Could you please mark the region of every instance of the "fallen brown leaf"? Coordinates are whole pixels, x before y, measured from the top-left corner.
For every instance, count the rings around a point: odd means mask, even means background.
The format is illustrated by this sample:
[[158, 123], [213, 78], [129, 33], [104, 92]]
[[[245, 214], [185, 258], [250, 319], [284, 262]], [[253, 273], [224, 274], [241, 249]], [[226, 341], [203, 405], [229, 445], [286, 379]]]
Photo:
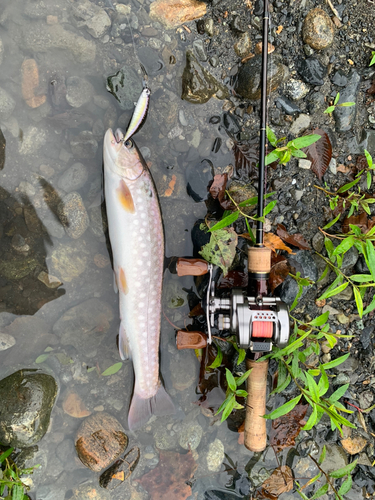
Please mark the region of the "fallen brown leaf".
[[174, 190], [176, 182], [176, 175], [173, 174], [172, 177], [171, 181], [169, 182], [168, 187], [164, 193], [164, 196], [167, 197], [171, 196]]
[[270, 273], [270, 276], [268, 281], [271, 293], [275, 292], [274, 291], [286, 278], [288, 276], [291, 269], [289, 264], [286, 260], [282, 260], [284, 261], [279, 262], [272, 266]]
[[283, 466], [276, 468], [268, 479], [263, 482], [260, 492], [260, 498], [266, 498], [270, 500], [277, 500], [280, 495], [293, 489], [293, 475], [289, 466], [283, 465]]
[[209, 191], [212, 197], [215, 199], [217, 198], [220, 202], [224, 199], [225, 195], [226, 186], [228, 179], [228, 175], [229, 174], [225, 173], [223, 174], [219, 174], [215, 175], [212, 183], [210, 187]]
[[358, 215], [354, 216], [354, 215], [345, 218], [342, 225], [342, 229], [343, 233], [348, 233], [350, 230], [350, 224], [360, 227], [362, 233], [366, 233], [369, 229], [369, 223], [366, 212], [363, 212]]
[[338, 173], [339, 172], [342, 172], [340, 173], [346, 174], [350, 172], [351, 171], [351, 167], [349, 167], [343, 164], [339, 164], [336, 169]]
[[284, 250], [288, 252], [289, 254], [293, 254], [293, 253], [292, 249], [285, 245], [281, 238], [278, 236], [272, 233], [265, 233], [264, 236], [264, 245], [268, 248], [269, 248], [275, 252], [277, 250]]
[[298, 233], [291, 235], [288, 233], [284, 225], [280, 224], [278, 224], [277, 229], [277, 234], [281, 239], [290, 244], [302, 250], [308, 250], [310, 249], [310, 245], [308, 243], [300, 233]]
[[375, 94], [375, 78], [372, 82], [371, 86], [367, 89], [366, 93], [372, 95], [370, 94]]
[[190, 486], [185, 483], [192, 477], [197, 467], [192, 455], [191, 451], [183, 455], [172, 451], [160, 451], [160, 460], [158, 466], [136, 481], [140, 483], [143, 488], [147, 490], [152, 500], [185, 500], [191, 495], [192, 491]]
[[298, 404], [291, 412], [272, 421], [272, 426], [270, 436], [270, 443], [276, 454], [282, 450], [295, 444], [295, 439], [298, 435], [301, 428], [305, 423], [303, 420], [306, 414], [309, 405]]
[[316, 129], [311, 133], [320, 135], [321, 137], [318, 141], [304, 149], [308, 159], [312, 162], [311, 169], [317, 176], [321, 180], [327, 169], [332, 157], [332, 146], [329, 137], [325, 131], [321, 129]]

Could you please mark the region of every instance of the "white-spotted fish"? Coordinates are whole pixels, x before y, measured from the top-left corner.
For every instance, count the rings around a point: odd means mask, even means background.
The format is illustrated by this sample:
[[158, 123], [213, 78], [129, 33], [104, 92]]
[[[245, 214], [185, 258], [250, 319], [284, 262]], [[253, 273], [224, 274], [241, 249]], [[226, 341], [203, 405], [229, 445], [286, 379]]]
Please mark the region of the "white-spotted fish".
[[149, 106], [150, 96], [151, 92], [148, 86], [148, 79], [147, 74], [145, 69], [142, 64], [141, 66], [143, 74], [143, 89], [135, 107], [130, 123], [124, 137], [124, 142], [131, 138], [139, 129], [145, 121], [147, 113]]
[[115, 278], [119, 293], [120, 319], [119, 349], [122, 359], [132, 358], [135, 375], [135, 384], [128, 417], [129, 429], [134, 430], [140, 428], [147, 422], [151, 415], [165, 415], [174, 413], [174, 405], [161, 383], [159, 375], [159, 346], [161, 315], [161, 301], [164, 255], [164, 240], [161, 214], [156, 190], [149, 170], [137, 147], [132, 140], [124, 141], [124, 134], [118, 129], [114, 135], [110, 128], [104, 137], [104, 183], [110, 242], [112, 247]]

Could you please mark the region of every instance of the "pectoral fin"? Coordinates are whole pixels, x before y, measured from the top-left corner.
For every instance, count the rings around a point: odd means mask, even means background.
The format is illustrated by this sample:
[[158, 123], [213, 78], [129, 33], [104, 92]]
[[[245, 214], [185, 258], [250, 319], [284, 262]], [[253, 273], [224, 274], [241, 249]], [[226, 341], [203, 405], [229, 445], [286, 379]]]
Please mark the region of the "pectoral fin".
[[129, 189], [127, 185], [123, 179], [121, 179], [118, 187], [116, 190], [118, 199], [120, 202], [123, 208], [126, 212], [133, 213], [135, 212], [135, 208], [133, 198]]

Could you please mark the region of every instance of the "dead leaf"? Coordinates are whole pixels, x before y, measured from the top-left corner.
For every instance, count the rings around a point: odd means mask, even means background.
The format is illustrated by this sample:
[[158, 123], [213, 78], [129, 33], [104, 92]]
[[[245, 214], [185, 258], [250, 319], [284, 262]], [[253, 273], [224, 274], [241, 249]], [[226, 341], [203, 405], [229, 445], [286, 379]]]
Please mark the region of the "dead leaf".
[[362, 233], [366, 233], [369, 229], [369, 223], [366, 212], [363, 212], [358, 215], [354, 216], [354, 215], [345, 218], [342, 225], [342, 229], [343, 233], [348, 233], [350, 230], [350, 224], [360, 227]]
[[185, 482], [191, 479], [197, 467], [190, 450], [187, 454], [181, 454], [171, 451], [160, 451], [160, 460], [158, 465], [152, 470], [139, 479], [134, 480], [140, 483], [143, 488], [147, 490], [152, 500], [186, 500], [192, 493], [191, 487]]
[[270, 435], [270, 443], [276, 454], [282, 450], [295, 444], [295, 439], [298, 435], [301, 428], [305, 423], [303, 420], [306, 414], [309, 405], [298, 404], [291, 412], [272, 421], [272, 427]]
[[280, 237], [272, 233], [265, 233], [264, 236], [264, 244], [266, 247], [271, 249], [272, 251], [276, 252], [276, 250], [284, 250], [288, 252], [289, 254], [293, 254], [293, 251], [287, 246], [283, 242]]
[[349, 167], [343, 164], [339, 164], [336, 169], [338, 173], [339, 172], [342, 172], [340, 173], [346, 174], [350, 172], [351, 171], [351, 167]]
[[321, 137], [318, 141], [304, 149], [308, 159], [312, 162], [311, 169], [318, 177], [321, 180], [327, 169], [332, 157], [332, 146], [329, 138], [327, 134], [324, 130], [320, 129], [316, 129], [311, 133], [320, 135]]
[[228, 272], [229, 268], [232, 264], [236, 253], [236, 248], [238, 240], [237, 234], [233, 228], [224, 228], [212, 232], [211, 235], [210, 242], [203, 246], [201, 251], [199, 253], [205, 260], [215, 265], [218, 265], [222, 270], [225, 276]]
[[235, 157], [235, 170], [237, 174], [242, 173], [248, 176], [256, 172], [256, 165], [258, 162], [258, 158], [256, 146], [257, 145], [255, 141], [251, 142], [240, 142], [234, 141], [233, 149]]
[[272, 266], [270, 273], [270, 276], [268, 281], [271, 293], [275, 292], [274, 291], [286, 278], [288, 276], [291, 269], [289, 264], [286, 260], [282, 260], [284, 261], [279, 262]]
[[169, 182], [168, 187], [165, 191], [163, 196], [167, 197], [171, 196], [174, 190], [177, 178], [173, 173], [171, 181]]
[[62, 406], [65, 413], [75, 418], [81, 418], [89, 416], [91, 413], [86, 407], [84, 403], [78, 394], [72, 391], [68, 390], [64, 398]]
[[367, 89], [366, 93], [371, 95], [374, 94], [375, 94], [375, 78], [372, 82], [371, 86]]
[[283, 466], [276, 468], [271, 475], [267, 480], [263, 482], [260, 492], [262, 496], [259, 498], [264, 498], [272, 500], [277, 500], [280, 495], [293, 489], [293, 475], [291, 469], [287, 465], [283, 465]]
[[217, 289], [221, 289], [244, 288], [247, 287], [248, 281], [248, 273], [243, 271], [237, 270], [230, 270], [226, 276], [221, 275], [217, 283]]
[[223, 174], [219, 174], [215, 175], [212, 183], [210, 187], [209, 191], [212, 197], [220, 202], [225, 198], [225, 195], [226, 185], [228, 181], [228, 175], [229, 174], [225, 173]]
[[284, 225], [280, 224], [278, 224], [277, 229], [277, 234], [286, 242], [302, 250], [308, 250], [310, 249], [310, 245], [308, 243], [300, 233], [298, 233], [291, 235], [288, 233]]

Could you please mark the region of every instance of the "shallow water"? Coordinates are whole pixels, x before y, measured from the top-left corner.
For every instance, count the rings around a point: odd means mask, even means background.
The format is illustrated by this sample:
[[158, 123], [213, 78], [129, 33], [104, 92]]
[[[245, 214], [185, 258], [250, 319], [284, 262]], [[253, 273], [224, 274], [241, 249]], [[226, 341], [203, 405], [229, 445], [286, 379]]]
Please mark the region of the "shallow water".
[[[0, 85], [9, 95], [11, 102], [0, 117], [2, 131], [6, 140], [5, 165], [1, 173], [0, 326], [17, 341], [14, 346], [0, 353], [0, 379], [21, 368], [39, 368], [54, 375], [59, 385], [59, 395], [52, 413], [51, 425], [30, 462], [43, 464], [35, 474], [31, 496], [40, 500], [70, 498], [75, 488], [87, 480], [100, 493], [96, 474], [83, 467], [76, 456], [73, 439], [82, 420], [65, 414], [63, 403], [69, 389], [80, 396], [89, 412], [105, 411], [116, 417], [126, 429], [127, 412], [133, 385], [131, 361], [125, 362], [119, 372], [106, 378], [97, 374], [120, 360], [116, 344], [119, 324], [118, 298], [113, 289], [113, 279], [103, 217], [100, 208], [89, 208], [100, 191], [102, 166], [102, 140], [106, 128], [126, 127], [133, 109], [122, 110], [115, 98], [106, 91], [106, 78], [124, 66], [133, 68], [141, 79], [140, 65], [133, 46], [127, 20], [132, 22], [136, 51], [149, 74], [149, 84], [152, 91], [150, 108], [146, 123], [134, 139], [150, 167], [159, 194], [165, 230], [167, 257], [192, 255], [191, 231], [195, 221], [206, 214], [206, 203], [194, 201], [186, 192], [187, 181], [196, 177], [208, 178], [206, 158], [211, 160], [217, 172], [222, 171], [233, 159], [227, 135], [208, 119], [222, 112], [222, 101], [214, 99], [197, 106], [181, 100], [181, 77], [185, 62], [185, 51], [192, 41], [184, 30], [165, 30], [156, 22], [151, 23], [142, 2], [133, 1], [130, 15], [121, 21], [107, 3], [97, 3], [109, 16], [113, 25], [98, 37], [91, 36], [77, 12], [78, 2], [59, 0], [31, 1], [3, 0], [0, 16], [0, 35], [4, 48]], [[176, 415], [152, 420], [145, 428], [130, 437], [129, 449], [135, 445], [141, 448], [141, 462], [129, 481], [111, 494], [111, 498], [149, 498], [135, 480], [156, 466], [160, 460], [157, 448], [185, 452], [178, 442], [192, 423], [203, 429], [203, 436], [193, 455], [198, 465], [193, 484], [193, 498], [203, 499], [205, 490], [230, 491], [241, 499], [240, 489], [228, 487], [230, 473], [208, 470], [207, 455], [209, 445], [217, 439], [224, 445], [225, 452], [238, 466], [239, 473], [254, 455], [237, 443], [238, 435], [194, 405], [200, 364], [192, 351], [176, 351], [174, 327], [162, 317], [160, 365], [166, 388], [177, 408]], [[182, 327], [190, 322], [187, 290], [195, 287], [192, 277], [179, 278], [166, 270], [164, 278], [163, 309], [170, 322]], [[61, 177], [77, 162], [82, 163], [83, 182], [70, 178], [69, 192], [79, 192], [75, 207], [81, 214], [78, 224], [88, 226], [78, 238], [69, 237], [56, 214], [59, 204], [66, 194], [67, 180]], [[251, 474], [254, 484], [261, 484], [277, 464], [272, 448], [255, 459]], [[34, 59], [40, 80], [33, 92], [33, 104], [40, 99], [42, 104], [32, 108], [25, 100], [25, 93], [32, 76], [22, 77], [24, 59]], [[56, 323], [67, 311], [90, 299], [96, 299], [87, 307], [71, 313], [75, 322], [57, 329]], [[67, 92], [72, 106], [67, 103], [62, 85], [63, 81], [79, 86], [77, 92]], [[223, 139], [219, 151], [211, 151], [217, 137]], [[151, 26], [157, 31], [152, 36], [140, 34]], [[306, 464], [305, 476], [313, 475], [314, 468]], [[83, 131], [85, 140], [77, 146], [76, 140]], [[56, 284], [47, 284], [44, 272]], [[175, 181], [173, 192], [168, 191], [171, 181]], [[85, 211], [90, 222], [85, 224]], [[295, 497], [288, 493], [284, 499]]]

